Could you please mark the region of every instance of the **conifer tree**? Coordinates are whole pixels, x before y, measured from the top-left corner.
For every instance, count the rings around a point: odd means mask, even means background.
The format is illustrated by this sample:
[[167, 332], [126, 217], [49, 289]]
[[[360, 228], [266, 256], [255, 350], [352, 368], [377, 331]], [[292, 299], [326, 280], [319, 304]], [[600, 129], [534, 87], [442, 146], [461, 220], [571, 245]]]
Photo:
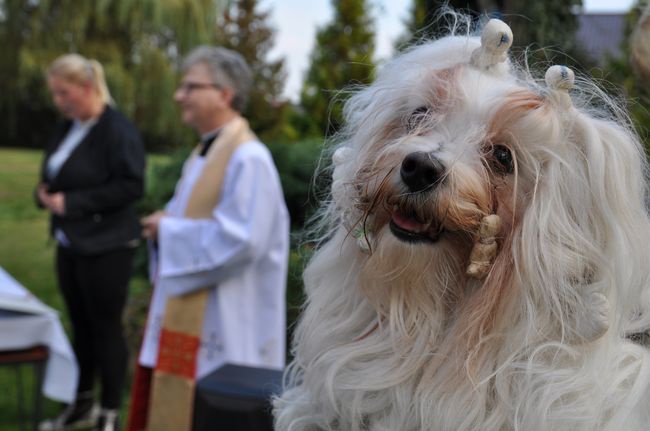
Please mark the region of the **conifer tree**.
[[623, 91], [630, 116], [647, 150], [650, 151], [650, 103], [650, 84], [641, 71], [635, 68], [632, 63], [632, 33], [635, 27], [639, 26], [643, 10], [648, 5], [648, 0], [637, 0], [626, 14], [625, 36], [621, 48], [620, 54], [616, 57], [607, 59], [605, 67], [591, 70], [593, 75], [608, 87], [614, 86], [613, 93], [617, 96]]
[[301, 93], [301, 103], [305, 116], [312, 121], [308, 133], [330, 135], [338, 130], [342, 121], [342, 103], [345, 99], [345, 92], [339, 92], [352, 85], [370, 83], [373, 74], [374, 36], [374, 24], [370, 14], [370, 3], [366, 0], [331, 0], [334, 12], [332, 21], [317, 31], [316, 45], [311, 54], [311, 63]]
[[[505, 0], [503, 9], [504, 19], [511, 27], [515, 39], [514, 43], [520, 50], [524, 47], [537, 48], [550, 48], [543, 55], [551, 61], [557, 52], [568, 53], [572, 56], [576, 54], [576, 33], [578, 26], [577, 14], [582, 10], [582, 0], [548, 0], [541, 2], [533, 2], [526, 0]], [[566, 59], [563, 63], [572, 63], [570, 59]]]
[[233, 0], [225, 9], [223, 14], [217, 21], [215, 43], [238, 52], [242, 55], [249, 65], [253, 73], [253, 85], [245, 114], [251, 124], [252, 129], [264, 139], [273, 139], [284, 134], [284, 113], [287, 108], [287, 102], [282, 100], [281, 96], [286, 76], [283, 59], [268, 60], [268, 54], [274, 43], [275, 30], [268, 23], [270, 11], [260, 11], [258, 0]]
[[[575, 34], [577, 27], [577, 13], [581, 11], [582, 0], [549, 0], [545, 1], [509, 0], [413, 0], [408, 20], [405, 22], [406, 28], [405, 34], [396, 42], [396, 47], [400, 49], [422, 40], [427, 40], [446, 34], [448, 25], [445, 19], [439, 19], [441, 8], [447, 6], [455, 10], [467, 13], [473, 18], [474, 24], [492, 17], [503, 19], [511, 28], [515, 37], [513, 52], [518, 53], [527, 48], [531, 48], [538, 58], [550, 61], [560, 53], [569, 53], [569, 57], [562, 57], [561, 62], [572, 64], [576, 62], [571, 59], [584, 60], [575, 46]], [[550, 48], [549, 50], [537, 52], [539, 48]]]

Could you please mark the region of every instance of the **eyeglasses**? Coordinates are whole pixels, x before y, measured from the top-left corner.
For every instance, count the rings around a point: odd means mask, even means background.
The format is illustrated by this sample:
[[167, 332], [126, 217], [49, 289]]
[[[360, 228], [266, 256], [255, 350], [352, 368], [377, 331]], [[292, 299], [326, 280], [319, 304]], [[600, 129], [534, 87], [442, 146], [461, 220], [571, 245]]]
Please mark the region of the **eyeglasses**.
[[184, 82], [179, 85], [178, 90], [184, 93], [189, 93], [193, 91], [198, 89], [213, 88], [221, 91], [221, 87], [213, 83], [206, 83], [188, 82]]

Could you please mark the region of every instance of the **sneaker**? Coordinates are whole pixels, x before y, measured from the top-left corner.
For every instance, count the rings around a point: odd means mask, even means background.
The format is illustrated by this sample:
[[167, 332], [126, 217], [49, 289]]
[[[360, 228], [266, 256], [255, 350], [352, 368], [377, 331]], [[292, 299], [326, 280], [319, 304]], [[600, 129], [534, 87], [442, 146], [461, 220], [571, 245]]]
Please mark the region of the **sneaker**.
[[102, 409], [98, 421], [93, 431], [119, 431], [119, 417], [118, 410], [106, 409]]
[[68, 405], [58, 417], [43, 421], [39, 425], [39, 431], [70, 431], [93, 427], [96, 425], [99, 415], [99, 406], [95, 405], [92, 398], [81, 398], [73, 403]]

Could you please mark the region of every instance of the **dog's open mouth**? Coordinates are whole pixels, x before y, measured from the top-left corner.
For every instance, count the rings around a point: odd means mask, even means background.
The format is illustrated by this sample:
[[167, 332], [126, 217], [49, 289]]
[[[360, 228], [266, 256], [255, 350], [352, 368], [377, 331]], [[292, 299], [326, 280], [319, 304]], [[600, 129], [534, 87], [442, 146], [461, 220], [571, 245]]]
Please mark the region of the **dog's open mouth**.
[[421, 221], [413, 214], [408, 213], [395, 207], [392, 212], [391, 220], [389, 226], [392, 233], [399, 239], [404, 241], [413, 243], [422, 242], [427, 242], [432, 243], [437, 241], [440, 237], [442, 230], [440, 226], [433, 219], [426, 221]]

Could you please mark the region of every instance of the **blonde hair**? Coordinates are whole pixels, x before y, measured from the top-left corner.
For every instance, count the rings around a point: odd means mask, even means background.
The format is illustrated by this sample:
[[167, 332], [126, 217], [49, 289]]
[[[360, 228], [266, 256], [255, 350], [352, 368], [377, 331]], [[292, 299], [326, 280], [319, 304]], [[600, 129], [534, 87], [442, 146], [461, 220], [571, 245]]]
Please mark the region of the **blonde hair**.
[[106, 104], [113, 105], [114, 103], [105, 80], [104, 71], [102, 66], [97, 60], [84, 58], [82, 55], [72, 53], [63, 55], [54, 60], [45, 73], [48, 77], [53, 76], [59, 77], [68, 82], [79, 85], [90, 83], [99, 95], [101, 100]]

